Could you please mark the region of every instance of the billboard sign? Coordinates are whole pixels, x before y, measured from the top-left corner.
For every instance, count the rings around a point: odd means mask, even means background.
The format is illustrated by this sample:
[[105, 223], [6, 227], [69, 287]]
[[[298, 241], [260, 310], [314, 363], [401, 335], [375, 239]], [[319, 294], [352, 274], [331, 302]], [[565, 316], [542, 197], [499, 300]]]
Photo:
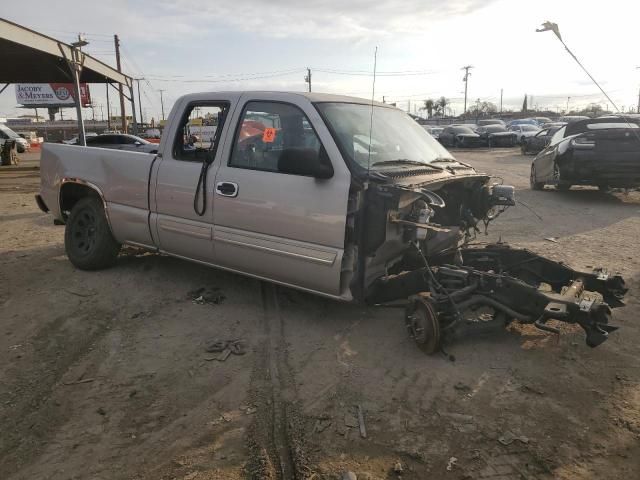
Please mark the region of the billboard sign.
[[[24, 106], [71, 106], [75, 104], [74, 93], [74, 87], [72, 83], [39, 83], [35, 84], [15, 84], [16, 102]], [[87, 108], [91, 103], [89, 88], [86, 83], [80, 83], [80, 89], [82, 106]]]

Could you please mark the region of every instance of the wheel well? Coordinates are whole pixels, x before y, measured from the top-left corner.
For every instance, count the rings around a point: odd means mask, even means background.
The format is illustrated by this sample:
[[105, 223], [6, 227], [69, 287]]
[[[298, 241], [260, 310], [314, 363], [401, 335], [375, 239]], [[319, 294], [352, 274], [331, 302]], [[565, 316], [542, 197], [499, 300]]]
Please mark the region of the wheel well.
[[82, 198], [90, 196], [98, 199], [102, 201], [100, 194], [93, 188], [83, 184], [69, 182], [62, 185], [60, 192], [60, 211], [64, 219], [66, 219], [74, 205]]

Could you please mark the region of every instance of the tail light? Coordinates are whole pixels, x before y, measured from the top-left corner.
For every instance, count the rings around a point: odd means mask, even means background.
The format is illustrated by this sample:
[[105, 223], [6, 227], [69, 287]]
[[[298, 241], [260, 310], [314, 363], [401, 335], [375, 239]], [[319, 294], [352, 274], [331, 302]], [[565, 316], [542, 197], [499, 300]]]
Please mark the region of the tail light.
[[583, 137], [577, 137], [573, 139], [572, 138], [571, 144], [574, 146], [587, 148], [596, 146], [595, 145], [595, 141], [593, 138]]

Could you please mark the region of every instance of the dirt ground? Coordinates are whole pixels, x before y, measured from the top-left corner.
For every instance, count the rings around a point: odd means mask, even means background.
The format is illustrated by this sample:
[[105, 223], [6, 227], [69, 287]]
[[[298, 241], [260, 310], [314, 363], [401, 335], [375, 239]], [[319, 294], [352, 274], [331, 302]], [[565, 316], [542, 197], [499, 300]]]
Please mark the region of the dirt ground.
[[[360, 479], [628, 479], [640, 477], [640, 330], [638, 319], [640, 277], [640, 194], [605, 194], [592, 189], [531, 191], [528, 186], [530, 158], [509, 150], [459, 151], [455, 156], [516, 186], [520, 205], [507, 211], [479, 241], [502, 239], [581, 268], [600, 265], [623, 274], [630, 288], [626, 307], [615, 310], [613, 323], [622, 328], [600, 347], [589, 349], [580, 330], [566, 329], [560, 337], [523, 327], [460, 339], [446, 347], [447, 355], [424, 356], [408, 338], [400, 310], [346, 305], [160, 255], [125, 250], [115, 268], [98, 272], [76, 271], [63, 254], [63, 229], [38, 210], [32, 198], [38, 187], [37, 155], [27, 155], [21, 167], [0, 169], [0, 479], [178, 479], [187, 480], [261, 478], [331, 479], [351, 470]], [[238, 351], [224, 360], [205, 349], [214, 341], [237, 341]], [[359, 434], [359, 410], [366, 428], [366, 439]]]

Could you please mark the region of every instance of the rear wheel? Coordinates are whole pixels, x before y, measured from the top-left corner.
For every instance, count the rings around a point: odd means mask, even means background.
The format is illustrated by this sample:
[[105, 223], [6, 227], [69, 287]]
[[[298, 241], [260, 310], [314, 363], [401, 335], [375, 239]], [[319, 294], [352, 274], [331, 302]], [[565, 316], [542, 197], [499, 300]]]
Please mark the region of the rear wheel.
[[563, 181], [561, 177], [561, 174], [559, 168], [557, 164], [554, 164], [553, 172], [553, 176], [555, 184], [556, 189], [565, 191], [570, 189], [572, 185], [569, 183]]
[[536, 167], [532, 164], [531, 168], [530, 177], [530, 188], [533, 190], [542, 190], [544, 187], [544, 182], [538, 182], [536, 175], [535, 168]]
[[106, 268], [113, 265], [116, 261], [121, 245], [114, 239], [107, 221], [103, 205], [99, 197], [82, 197], [73, 207], [66, 223], [65, 236], [65, 250], [69, 259], [73, 265], [82, 270], [96, 270]]

